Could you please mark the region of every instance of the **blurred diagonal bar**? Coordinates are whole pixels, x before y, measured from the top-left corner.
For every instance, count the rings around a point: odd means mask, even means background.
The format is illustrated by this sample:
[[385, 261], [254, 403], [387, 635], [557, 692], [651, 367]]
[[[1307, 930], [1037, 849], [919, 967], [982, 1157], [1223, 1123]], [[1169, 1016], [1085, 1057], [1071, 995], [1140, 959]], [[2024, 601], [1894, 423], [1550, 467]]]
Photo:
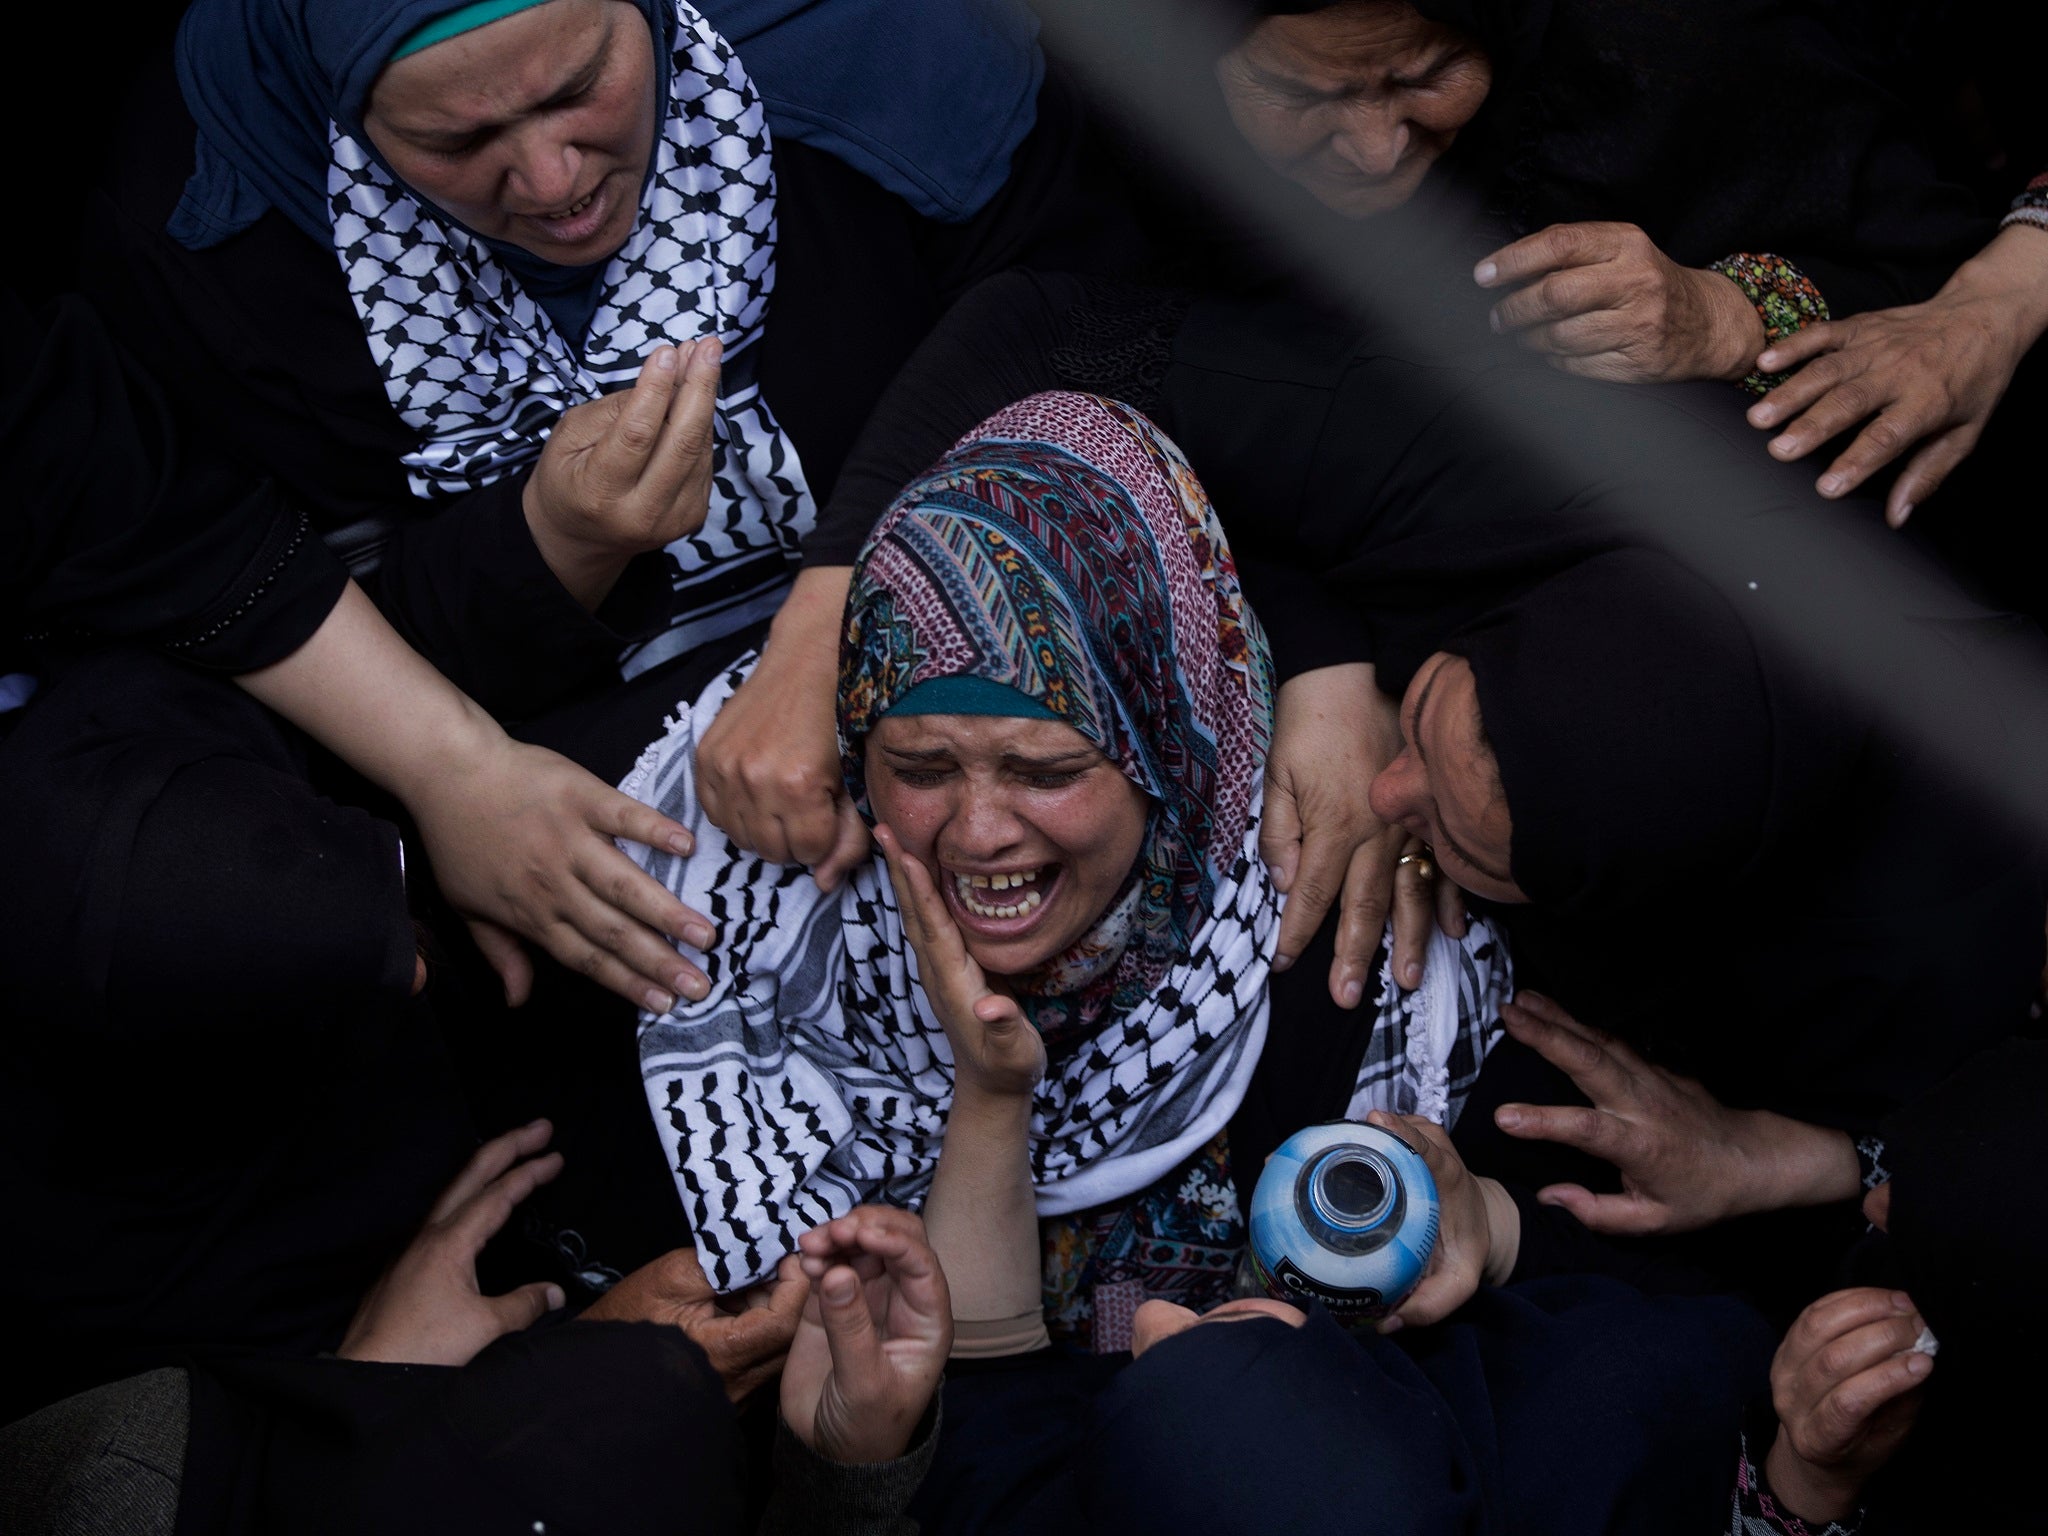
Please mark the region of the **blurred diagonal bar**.
[[[1880, 523], [1876, 509], [1821, 503], [1796, 507], [1757, 435], [1739, 453], [1704, 457], [1678, 432], [1668, 445], [1643, 442], [1643, 409], [1618, 404], [1622, 391], [1589, 389], [1561, 416], [1549, 391], [1488, 390], [1484, 426], [1530, 458], [1597, 483], [1614, 472], [1605, 446], [1626, 441], [1633, 464], [1662, 455], [1662, 488], [1633, 497], [1625, 512], [1636, 533], [1749, 603], [1758, 628], [1798, 658], [1822, 685], [1863, 706], [1891, 738], [1942, 765], [1958, 789], [1979, 793], [2034, 834], [2048, 837], [2048, 649], [2031, 643], [1990, 648], [1945, 643], [1940, 628], [1914, 622], [1957, 613], [1955, 588]], [[1189, 0], [1037, 0], [1049, 48], [1077, 69], [1099, 107], [1123, 121], [1167, 166], [1354, 314], [1397, 335], [1419, 357], [1470, 357], [1475, 342], [1455, 317], [1470, 317], [1470, 273], [1441, 255], [1457, 243], [1433, 238], [1413, 218], [1341, 227], [1291, 183], [1257, 162], [1222, 108], [1212, 85], [1214, 62], [1235, 40], [1225, 9]], [[1731, 433], [1748, 433], [1731, 407]]]

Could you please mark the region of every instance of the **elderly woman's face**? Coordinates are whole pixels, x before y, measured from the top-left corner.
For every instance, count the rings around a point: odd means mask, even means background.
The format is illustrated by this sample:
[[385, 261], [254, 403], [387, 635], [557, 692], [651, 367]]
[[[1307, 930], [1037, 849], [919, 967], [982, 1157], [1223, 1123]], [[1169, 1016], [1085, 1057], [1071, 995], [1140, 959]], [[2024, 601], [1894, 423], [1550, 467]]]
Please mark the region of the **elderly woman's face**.
[[930, 870], [972, 957], [993, 976], [1022, 976], [1072, 947], [1118, 896], [1138, 857], [1148, 818], [1150, 798], [1077, 731], [1057, 721], [985, 715], [885, 715], [868, 737], [866, 769], [870, 804], [878, 821], [892, 828], [906, 851]]
[[1387, 211], [1405, 202], [1481, 106], [1492, 80], [1486, 55], [1460, 34], [1426, 18], [1403, 0], [1350, 0], [1311, 13], [1265, 17], [1218, 65], [1218, 76], [1237, 127], [1266, 160], [1340, 214], [1356, 218]]
[[1430, 844], [1436, 865], [1461, 888], [1486, 899], [1518, 903], [1529, 899], [1513, 880], [1510, 863], [1512, 823], [1495, 758], [1485, 739], [1473, 673], [1465, 659], [1438, 651], [1418, 670], [1401, 703], [1403, 750], [1373, 779], [1367, 794], [1372, 811], [1384, 822], [1401, 825]]
[[363, 119], [369, 138], [394, 172], [414, 190], [480, 235], [509, 242], [552, 263], [574, 266], [602, 260], [621, 248], [637, 220], [640, 192], [656, 140], [653, 41], [644, 15], [626, 0], [549, 0], [437, 43], [389, 65], [378, 78]]

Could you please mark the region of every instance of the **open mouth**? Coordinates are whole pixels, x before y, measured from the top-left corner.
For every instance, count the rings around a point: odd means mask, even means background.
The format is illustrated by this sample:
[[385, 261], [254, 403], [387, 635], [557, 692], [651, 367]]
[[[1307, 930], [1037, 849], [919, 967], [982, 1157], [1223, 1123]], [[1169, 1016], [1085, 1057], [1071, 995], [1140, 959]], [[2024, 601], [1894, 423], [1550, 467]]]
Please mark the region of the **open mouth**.
[[979, 918], [1004, 919], [1026, 916], [1036, 910], [1044, 900], [1045, 877], [1052, 872], [1052, 865], [1028, 871], [992, 874], [955, 874], [953, 878], [957, 898], [963, 909]]
[[561, 223], [574, 219], [588, 208], [597, 196], [597, 189], [593, 189], [589, 194], [561, 212], [541, 215], [541, 218], [550, 223]]

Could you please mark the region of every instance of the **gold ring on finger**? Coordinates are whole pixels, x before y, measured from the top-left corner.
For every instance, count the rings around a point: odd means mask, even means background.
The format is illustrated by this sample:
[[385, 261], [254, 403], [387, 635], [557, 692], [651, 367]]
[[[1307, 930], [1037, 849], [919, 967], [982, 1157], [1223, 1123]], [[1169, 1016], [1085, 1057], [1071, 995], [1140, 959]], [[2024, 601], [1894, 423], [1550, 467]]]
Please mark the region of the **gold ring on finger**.
[[1397, 866], [1413, 866], [1415, 874], [1422, 880], [1427, 881], [1435, 879], [1436, 869], [1427, 852], [1415, 852], [1401, 855], [1397, 862]]

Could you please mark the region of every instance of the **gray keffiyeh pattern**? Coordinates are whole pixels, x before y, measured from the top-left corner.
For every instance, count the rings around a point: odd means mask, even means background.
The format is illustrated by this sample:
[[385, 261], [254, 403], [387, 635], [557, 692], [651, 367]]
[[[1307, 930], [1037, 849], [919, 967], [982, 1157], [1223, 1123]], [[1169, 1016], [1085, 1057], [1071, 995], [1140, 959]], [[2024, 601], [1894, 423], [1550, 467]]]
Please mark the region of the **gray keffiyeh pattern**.
[[598, 304], [579, 354], [480, 240], [413, 196], [354, 137], [331, 127], [328, 191], [336, 252], [391, 404], [422, 439], [404, 461], [416, 496], [446, 496], [486, 486], [533, 463], [563, 411], [632, 383], [652, 349], [717, 335], [726, 359], [715, 423], [716, 457], [710, 512], [703, 529], [668, 546], [677, 624], [631, 657], [629, 674], [763, 617], [779, 602], [816, 511], [798, 454], [753, 381], [754, 357], [775, 279], [775, 188], [761, 100], [735, 53], [693, 8], [679, 2], [667, 110], [637, 225], [605, 269]]

